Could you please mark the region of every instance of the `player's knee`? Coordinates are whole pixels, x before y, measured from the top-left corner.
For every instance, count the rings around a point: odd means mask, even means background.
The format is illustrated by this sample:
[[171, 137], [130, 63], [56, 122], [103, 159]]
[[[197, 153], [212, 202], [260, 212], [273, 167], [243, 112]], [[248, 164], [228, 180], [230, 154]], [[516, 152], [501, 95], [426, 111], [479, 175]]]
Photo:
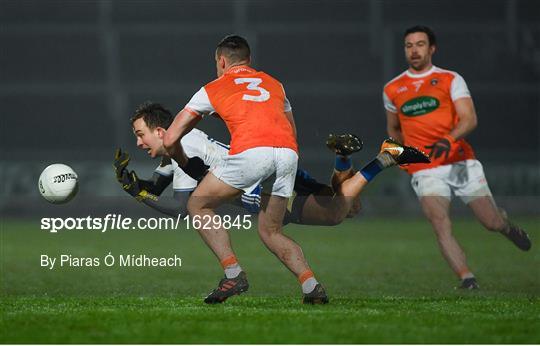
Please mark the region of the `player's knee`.
[[427, 212], [426, 215], [430, 222], [435, 225], [443, 225], [448, 224], [451, 222], [448, 213], [440, 212]]
[[434, 227], [435, 234], [438, 240], [444, 240], [452, 238], [452, 233], [451, 229], [447, 228], [439, 227], [441, 228]]
[[331, 207], [326, 209], [325, 211], [320, 214], [321, 223], [327, 226], [335, 226], [341, 224], [348, 215], [351, 209], [347, 209], [346, 204], [338, 203], [334, 203]]
[[261, 239], [261, 240], [265, 243], [271, 242], [273, 238], [277, 235], [281, 233], [282, 229], [282, 227], [277, 225], [263, 225], [259, 224], [258, 232]]
[[275, 247], [272, 246], [273, 243], [274, 245], [273, 239], [274, 239], [273, 235], [269, 233], [259, 232], [259, 236], [264, 245], [271, 250]]
[[261, 240], [264, 244], [267, 244], [269, 242], [271, 238], [271, 234], [267, 233], [268, 232], [261, 231], [260, 226], [259, 229], [258, 233]]
[[431, 215], [431, 217], [428, 217], [434, 229], [436, 234], [438, 238], [443, 238], [451, 236], [451, 225], [452, 227], [451, 221], [448, 215]]
[[345, 215], [343, 215], [336, 213], [334, 213], [326, 216], [326, 222], [328, 226], [335, 226], [340, 224], [343, 222]]
[[211, 210], [215, 209], [218, 205], [216, 198], [199, 196], [194, 196], [192, 195], [189, 199], [187, 205], [188, 212], [192, 215], [198, 214], [204, 210]]
[[190, 215], [196, 215], [200, 214], [203, 208], [203, 206], [201, 203], [201, 201], [193, 198], [190, 198], [187, 203], [187, 210]]

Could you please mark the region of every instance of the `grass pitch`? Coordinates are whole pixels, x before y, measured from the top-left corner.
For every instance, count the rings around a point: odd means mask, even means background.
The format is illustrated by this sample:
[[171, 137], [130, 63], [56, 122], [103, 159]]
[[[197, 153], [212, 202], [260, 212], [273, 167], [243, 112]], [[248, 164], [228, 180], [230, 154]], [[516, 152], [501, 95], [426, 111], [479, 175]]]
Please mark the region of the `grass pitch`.
[[[540, 343], [540, 225], [538, 218], [518, 222], [530, 232], [534, 247], [527, 253], [522, 252], [500, 235], [486, 232], [475, 221], [455, 221], [455, 233], [467, 253], [470, 266], [477, 276], [482, 289], [476, 292], [454, 290], [458, 282], [440, 255], [430, 227], [425, 220], [363, 220], [334, 227], [288, 226], [286, 232], [301, 244], [312, 267], [330, 295], [331, 303], [325, 306], [304, 306], [300, 304], [301, 293], [295, 278], [263, 247], [255, 231], [231, 231], [234, 246], [243, 267], [247, 272], [251, 287], [247, 293], [218, 306], [207, 306], [201, 301], [223, 275], [217, 262], [194, 231], [113, 231], [101, 234], [88, 231], [65, 231], [54, 235], [40, 230], [38, 221], [1, 221], [1, 301], [0, 342], [5, 343]], [[113, 254], [146, 254], [150, 256], [170, 256], [176, 254], [183, 259], [182, 268], [136, 268], [114, 267], [48, 269], [40, 267], [40, 254], [103, 258], [109, 251]]]

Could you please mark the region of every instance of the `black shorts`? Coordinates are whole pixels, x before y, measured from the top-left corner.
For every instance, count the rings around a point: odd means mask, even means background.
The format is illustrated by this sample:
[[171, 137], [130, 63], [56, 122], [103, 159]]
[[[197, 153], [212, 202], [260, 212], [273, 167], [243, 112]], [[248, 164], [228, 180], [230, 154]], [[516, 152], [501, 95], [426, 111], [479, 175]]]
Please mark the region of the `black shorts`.
[[284, 224], [292, 223], [301, 224], [301, 218], [303, 209], [308, 196], [320, 193], [323, 189], [327, 189], [328, 185], [320, 183], [310, 176], [308, 172], [298, 168], [296, 175], [294, 187], [293, 196], [289, 198], [287, 209], [287, 212], [284, 219]]

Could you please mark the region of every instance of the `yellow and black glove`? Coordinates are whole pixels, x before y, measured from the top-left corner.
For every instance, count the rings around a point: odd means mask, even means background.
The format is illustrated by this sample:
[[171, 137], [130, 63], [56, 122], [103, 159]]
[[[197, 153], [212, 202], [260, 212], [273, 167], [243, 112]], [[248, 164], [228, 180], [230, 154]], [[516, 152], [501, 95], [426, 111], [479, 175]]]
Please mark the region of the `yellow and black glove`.
[[122, 152], [121, 148], [117, 148], [115, 152], [113, 167], [115, 169], [115, 173], [117, 181], [121, 183], [122, 179], [123, 173], [127, 171], [126, 168], [128, 166], [130, 159], [130, 155], [126, 152]]
[[132, 196], [138, 201], [140, 202], [146, 199], [150, 199], [154, 201], [158, 201], [158, 197], [141, 187], [141, 182], [134, 171], [128, 172], [125, 168], [121, 177], [120, 182], [124, 191], [125, 191]]

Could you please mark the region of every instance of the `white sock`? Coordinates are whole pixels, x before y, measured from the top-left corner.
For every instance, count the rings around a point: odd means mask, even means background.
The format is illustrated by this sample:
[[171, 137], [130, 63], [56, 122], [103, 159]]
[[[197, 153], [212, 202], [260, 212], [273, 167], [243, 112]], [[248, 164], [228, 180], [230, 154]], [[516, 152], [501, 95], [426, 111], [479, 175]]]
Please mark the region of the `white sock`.
[[312, 292], [315, 288], [315, 287], [318, 283], [318, 281], [313, 277], [308, 278], [310, 279], [305, 280], [302, 284], [302, 292], [305, 294]]
[[227, 266], [224, 270], [226, 278], [230, 279], [238, 276], [242, 270], [242, 269], [238, 263], [235, 264], [230, 266]]
[[466, 273], [460, 278], [463, 280], [471, 278], [474, 278], [475, 277], [473, 273], [469, 272], [467, 273]]

